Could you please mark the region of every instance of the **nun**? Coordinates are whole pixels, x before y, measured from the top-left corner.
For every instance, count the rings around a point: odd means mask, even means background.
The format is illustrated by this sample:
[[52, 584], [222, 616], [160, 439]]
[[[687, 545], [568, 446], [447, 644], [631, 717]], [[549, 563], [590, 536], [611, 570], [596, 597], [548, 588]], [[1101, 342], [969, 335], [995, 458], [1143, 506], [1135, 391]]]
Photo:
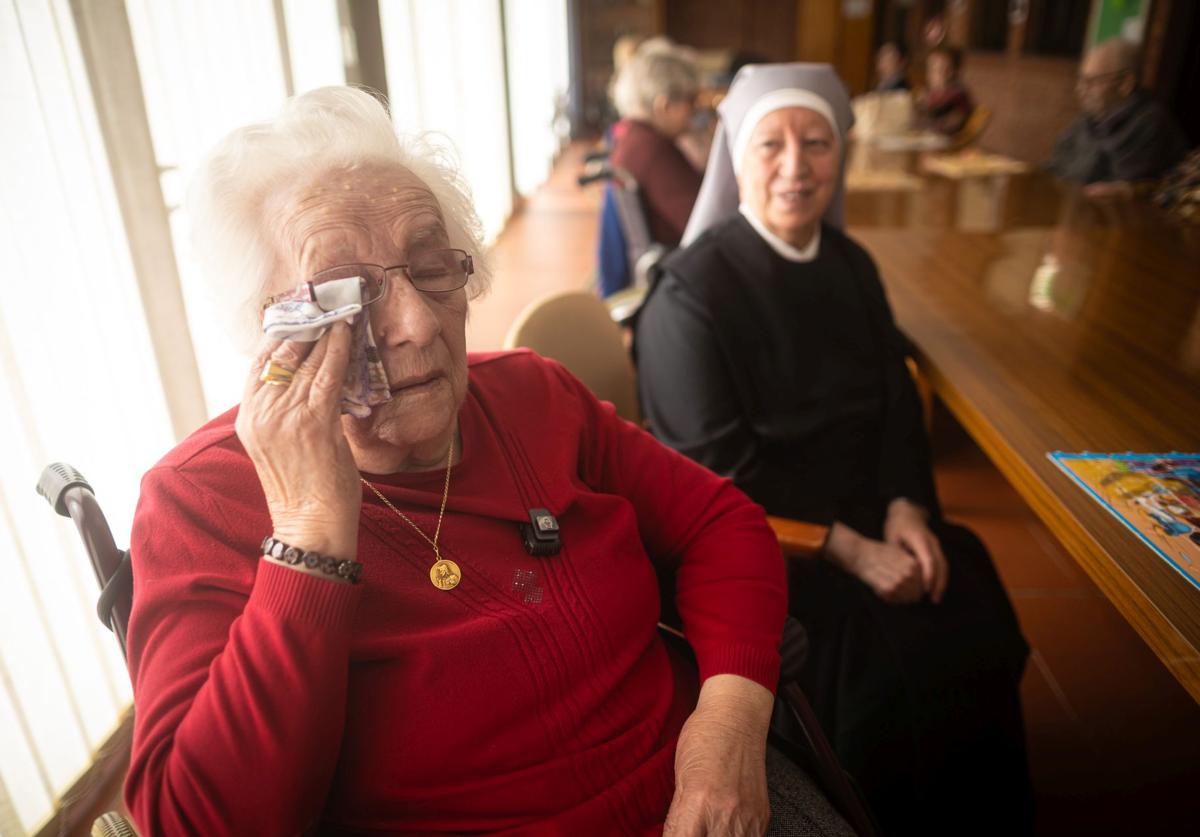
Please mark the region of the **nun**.
[[846, 89], [831, 67], [823, 64], [749, 65], [740, 71], [719, 108], [720, 122], [704, 180], [680, 248], [662, 262], [637, 322], [635, 347], [642, 403], [655, 436], [733, 481], [770, 513], [828, 526], [829, 535], [819, 559], [792, 563], [789, 610], [807, 629], [811, 649], [801, 681], [845, 767], [858, 780], [885, 833], [1028, 833], [1032, 828], [1032, 803], [1018, 686], [1029, 651], [1010, 603], [983, 545], [972, 533], [941, 518], [918, 397], [905, 363], [905, 340], [896, 327], [873, 258], [842, 231], [845, 143], [853, 118]]

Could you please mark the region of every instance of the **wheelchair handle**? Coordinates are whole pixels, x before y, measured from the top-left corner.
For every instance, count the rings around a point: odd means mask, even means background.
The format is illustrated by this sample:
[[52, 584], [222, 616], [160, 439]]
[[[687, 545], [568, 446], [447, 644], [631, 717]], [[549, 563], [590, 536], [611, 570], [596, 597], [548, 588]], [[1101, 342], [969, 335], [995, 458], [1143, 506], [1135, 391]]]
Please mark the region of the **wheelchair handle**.
[[79, 487], [94, 495], [94, 491], [88, 481], [79, 471], [69, 464], [58, 462], [46, 466], [40, 476], [36, 487], [37, 493], [44, 497], [57, 514], [66, 517], [70, 516], [65, 496], [68, 490], [74, 487]]
[[97, 613], [102, 622], [116, 633], [124, 653], [124, 626], [128, 619], [132, 586], [132, 574], [127, 552], [118, 548], [91, 486], [79, 471], [65, 463], [54, 463], [44, 468], [36, 489], [60, 515], [71, 518], [78, 531], [90, 560], [97, 581], [102, 591], [97, 607]]

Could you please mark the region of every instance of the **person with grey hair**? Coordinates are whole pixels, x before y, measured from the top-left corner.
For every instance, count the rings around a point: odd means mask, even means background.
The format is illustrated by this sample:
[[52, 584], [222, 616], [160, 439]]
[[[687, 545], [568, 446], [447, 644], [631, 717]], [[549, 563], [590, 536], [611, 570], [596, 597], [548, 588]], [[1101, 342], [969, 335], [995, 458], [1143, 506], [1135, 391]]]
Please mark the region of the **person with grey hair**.
[[676, 143], [689, 129], [699, 85], [697, 68], [685, 50], [661, 39], [653, 39], [642, 44], [622, 69], [614, 85], [613, 97], [622, 121], [613, 129], [614, 143], [611, 159], [613, 165], [634, 178], [637, 183], [650, 234], [654, 241], [673, 248], [678, 245], [700, 185], [701, 177]]
[[771, 514], [828, 527], [820, 557], [791, 563], [789, 612], [808, 631], [809, 655], [799, 679], [843, 764], [861, 785], [885, 834], [1024, 834], [1032, 828], [1032, 804], [1018, 687], [1028, 652], [1013, 610], [984, 546], [973, 533], [941, 517], [920, 405], [905, 360], [905, 339], [896, 327], [876, 266], [867, 252], [842, 231], [846, 137], [854, 119], [844, 85], [829, 64], [778, 64], [745, 67], [718, 108], [721, 120], [701, 191], [681, 248], [664, 259], [638, 317], [635, 346], [641, 403], [654, 434], [672, 447], [732, 480]]
[[[236, 130], [216, 148], [198, 173], [190, 204], [197, 245], [234, 319], [261, 332], [240, 404], [186, 438], [144, 477], [132, 535], [134, 591], [127, 652], [137, 711], [125, 800], [142, 835], [352, 833], [650, 833], [762, 833], [777, 792], [766, 778], [781, 758], [766, 742], [787, 596], [778, 546], [761, 510], [739, 491], [620, 418], [560, 366], [527, 352], [468, 355], [464, 331], [470, 299], [486, 286], [478, 223], [461, 180], [429, 147], [397, 138], [385, 109], [364, 91], [327, 87], [289, 100], [276, 120]], [[678, 664], [656, 627], [660, 604], [656, 570], [673, 577], [677, 605], [699, 668]], [[844, 824], [794, 767], [788, 787], [805, 789], [824, 820]]]
[[1098, 43], [1084, 55], [1077, 81], [1076, 92], [1083, 113], [1057, 140], [1047, 167], [1059, 177], [1087, 184], [1086, 193], [1097, 197], [1128, 192], [1130, 182], [1159, 178], [1182, 158], [1186, 150], [1186, 142], [1175, 120], [1138, 86], [1138, 51], [1135, 45], [1118, 37]]

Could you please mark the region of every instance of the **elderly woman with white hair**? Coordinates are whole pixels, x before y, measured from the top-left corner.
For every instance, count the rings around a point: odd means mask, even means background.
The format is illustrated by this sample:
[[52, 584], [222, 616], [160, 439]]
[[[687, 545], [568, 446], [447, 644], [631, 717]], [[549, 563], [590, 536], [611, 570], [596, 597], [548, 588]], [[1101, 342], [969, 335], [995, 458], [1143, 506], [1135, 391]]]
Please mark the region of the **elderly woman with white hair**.
[[919, 404], [905, 364], [905, 341], [893, 321], [874, 262], [841, 228], [845, 142], [853, 117], [844, 87], [829, 65], [751, 65], [740, 72], [719, 109], [722, 122], [683, 248], [664, 260], [635, 329], [642, 403], [654, 433], [671, 446], [731, 479], [769, 512], [830, 527], [822, 559], [792, 565], [790, 612], [808, 629], [811, 650], [801, 680], [844, 764], [857, 777], [886, 833], [1021, 833], [1031, 828], [1031, 803], [1017, 686], [1028, 653], [1014, 614], [983, 545], [969, 532], [941, 519]]
[[[190, 196], [196, 246], [243, 329], [266, 332], [246, 379], [241, 405], [202, 426], [144, 477], [132, 540], [134, 601], [127, 642], [137, 710], [126, 800], [142, 834], [442, 833], [659, 833], [762, 833], [768, 814], [767, 772], [776, 757], [765, 744], [787, 595], [778, 548], [761, 510], [733, 487], [620, 419], [561, 367], [527, 352], [469, 356], [464, 345], [468, 305], [488, 280], [476, 219], [458, 178], [430, 149], [398, 138], [383, 107], [363, 91], [330, 87], [291, 100], [276, 120], [234, 131], [206, 161]], [[699, 669], [676, 666], [656, 628], [660, 604], [655, 569], [673, 573], [678, 608]]]
[[679, 243], [700, 187], [701, 176], [677, 144], [689, 129], [699, 86], [698, 71], [688, 51], [663, 39], [653, 39], [642, 44], [620, 71], [613, 88], [614, 102], [622, 119], [613, 129], [612, 165], [633, 176], [637, 183], [650, 234], [654, 241], [674, 248]]

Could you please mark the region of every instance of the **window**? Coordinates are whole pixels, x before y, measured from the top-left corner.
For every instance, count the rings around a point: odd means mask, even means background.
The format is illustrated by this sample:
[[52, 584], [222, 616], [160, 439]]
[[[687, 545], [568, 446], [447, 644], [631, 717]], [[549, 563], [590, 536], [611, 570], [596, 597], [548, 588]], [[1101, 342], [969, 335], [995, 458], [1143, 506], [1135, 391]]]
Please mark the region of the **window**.
[[[138, 279], [137, 219], [122, 216], [120, 155], [110, 154], [88, 70], [115, 59], [137, 68], [142, 88], [106, 90], [145, 122], [152, 144], [136, 161], [161, 190], [162, 207], [138, 207], [157, 221], [165, 251], [173, 250], [187, 316], [179, 315], [195, 350], [195, 419], [223, 411], [238, 401], [247, 361], [234, 351], [211, 313], [203, 285], [191, 263], [183, 198], [188, 178], [202, 154], [232, 127], [274, 115], [287, 93], [346, 81], [338, 0], [142, 0], [0, 0], [0, 98], [5, 118], [0, 121], [0, 412], [0, 558], [6, 584], [0, 585], [0, 835], [33, 833], [53, 814], [58, 799], [86, 770], [97, 747], [111, 736], [132, 695], [118, 645], [93, 616], [97, 589], [73, 525], [54, 516], [32, 489], [44, 465], [67, 461], [93, 480], [118, 544], [127, 544], [141, 476], [188, 429], [174, 417], [145, 296], [147, 282], [176, 283], [176, 275]], [[512, 208], [512, 184], [529, 191], [543, 178], [557, 148], [553, 130], [555, 99], [566, 87], [566, 6], [562, 0], [452, 0], [444, 3], [380, 0], [393, 117], [400, 129], [442, 131], [457, 147], [489, 235], [497, 234]], [[128, 18], [127, 42], [88, 39], [82, 11]], [[515, 43], [508, 62], [514, 124], [509, 123], [503, 36]], [[510, 164], [509, 131], [521, 143]]]
[[488, 240], [495, 238], [511, 210], [512, 202], [501, 33], [500, 4], [473, 0], [446, 0], [437, 4], [412, 0], [390, 0], [379, 5], [391, 114], [398, 128], [407, 132], [436, 132], [458, 155]]
[[136, 478], [172, 444], [172, 431], [68, 0], [28, 2], [0, 1], [0, 72], [5, 118], [0, 121], [0, 264], [4, 264], [0, 318], [0, 550], [5, 582], [0, 588], [0, 833], [17, 835], [34, 830], [51, 812], [56, 799], [89, 763], [94, 749], [109, 736], [130, 698], [129, 680], [115, 642], [94, 617], [95, 584], [71, 524], [56, 518], [32, 489], [42, 467], [54, 460], [69, 461], [95, 482], [115, 532], [128, 532], [138, 489]]
[[569, 80], [568, 71], [566, 8], [562, 0], [509, 0], [504, 5], [508, 71], [508, 91], [512, 130], [514, 182], [518, 194], [529, 195], [544, 181], [559, 149], [559, 137], [567, 135], [568, 125], [556, 132], [554, 120], [566, 118], [563, 109]]

